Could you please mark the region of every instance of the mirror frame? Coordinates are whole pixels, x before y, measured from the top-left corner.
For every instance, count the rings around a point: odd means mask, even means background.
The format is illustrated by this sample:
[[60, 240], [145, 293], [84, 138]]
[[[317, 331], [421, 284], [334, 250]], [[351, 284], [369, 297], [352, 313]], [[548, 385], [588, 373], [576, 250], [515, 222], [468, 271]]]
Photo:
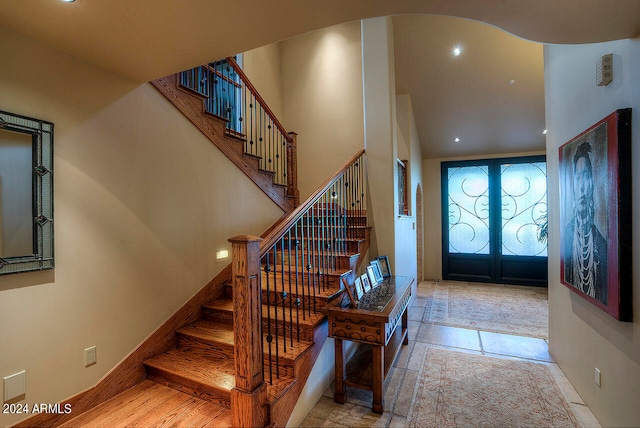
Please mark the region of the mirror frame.
[[32, 193], [34, 231], [33, 238], [33, 254], [13, 257], [0, 258], [0, 275], [49, 269], [54, 269], [53, 183], [53, 123], [7, 112], [0, 111], [0, 128], [12, 131], [31, 135], [33, 152], [32, 161], [33, 186]]

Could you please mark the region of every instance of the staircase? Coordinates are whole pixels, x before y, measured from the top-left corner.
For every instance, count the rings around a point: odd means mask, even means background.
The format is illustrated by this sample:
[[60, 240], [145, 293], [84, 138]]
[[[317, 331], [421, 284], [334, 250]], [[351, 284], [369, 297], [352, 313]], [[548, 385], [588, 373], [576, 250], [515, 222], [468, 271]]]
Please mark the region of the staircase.
[[[227, 267], [93, 388], [62, 403], [72, 405], [72, 414], [41, 414], [23, 421], [16, 426], [190, 426], [274, 426], [286, 424], [327, 337], [327, 321], [321, 310], [331, 300], [343, 297], [343, 282], [352, 283], [369, 247], [370, 228], [366, 220], [364, 149], [359, 151], [302, 204], [298, 204], [295, 163], [295, 134], [286, 134], [277, 120], [271, 118], [249, 123], [218, 107], [212, 108], [206, 95], [184, 84], [184, 75], [175, 75], [151, 83], [287, 213], [261, 237], [243, 236], [232, 238], [233, 254], [231, 266]], [[258, 95], [244, 93], [244, 110], [256, 118], [270, 112]], [[221, 77], [220, 66], [203, 66], [208, 75], [196, 82], [210, 82]], [[230, 58], [224, 63], [230, 67], [236, 63]], [[262, 149], [251, 143], [266, 142]], [[220, 93], [220, 88], [210, 88], [208, 92]], [[228, 75], [223, 82], [236, 82]], [[263, 139], [265, 130], [273, 135]], [[241, 69], [232, 74], [241, 75]]]
[[[328, 332], [326, 318], [320, 310], [332, 299], [342, 298], [341, 280], [352, 281], [370, 241], [365, 212], [349, 213], [340, 206], [316, 203], [273, 245], [267, 248], [260, 262], [261, 324], [262, 328], [263, 374], [266, 386], [265, 421], [260, 425], [285, 426]], [[232, 392], [236, 386], [234, 308], [233, 296], [234, 287], [230, 277], [224, 286], [224, 294], [201, 305], [197, 320], [176, 330], [176, 346], [144, 361], [147, 377], [142, 382], [61, 425], [70, 427], [93, 426], [161, 426], [165, 425], [206, 426], [254, 425], [234, 422]], [[334, 250], [331, 244], [343, 239], [345, 251]], [[255, 238], [256, 243], [269, 241]], [[340, 218], [349, 220], [339, 225]]]

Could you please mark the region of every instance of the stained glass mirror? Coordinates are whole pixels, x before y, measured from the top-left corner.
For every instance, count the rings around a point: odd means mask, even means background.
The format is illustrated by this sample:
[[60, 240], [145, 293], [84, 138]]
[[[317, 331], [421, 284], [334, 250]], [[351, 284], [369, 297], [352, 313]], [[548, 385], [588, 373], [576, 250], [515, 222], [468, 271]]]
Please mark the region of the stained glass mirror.
[[54, 267], [53, 220], [53, 123], [0, 111], [0, 275], [22, 272], [50, 269]]

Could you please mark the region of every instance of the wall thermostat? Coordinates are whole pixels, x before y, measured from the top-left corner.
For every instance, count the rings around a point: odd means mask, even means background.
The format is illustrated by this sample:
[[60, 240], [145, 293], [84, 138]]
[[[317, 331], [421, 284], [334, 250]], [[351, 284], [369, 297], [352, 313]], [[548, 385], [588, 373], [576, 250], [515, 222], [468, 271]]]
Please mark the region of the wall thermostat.
[[606, 86], [613, 81], [612, 58], [612, 54], [606, 54], [601, 57], [597, 62], [596, 67], [596, 82], [598, 86]]

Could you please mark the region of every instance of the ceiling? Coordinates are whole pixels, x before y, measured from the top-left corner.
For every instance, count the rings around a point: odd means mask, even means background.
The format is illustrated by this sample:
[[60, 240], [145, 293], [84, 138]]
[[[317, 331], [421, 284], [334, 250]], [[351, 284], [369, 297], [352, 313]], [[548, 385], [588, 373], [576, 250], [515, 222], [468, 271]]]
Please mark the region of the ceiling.
[[[60, 0], [0, 0], [0, 25], [82, 60], [132, 80], [145, 82], [204, 63], [338, 23], [379, 16], [432, 14], [441, 16], [394, 16], [397, 92], [411, 95], [425, 157], [444, 157], [544, 149], [544, 113], [542, 57], [541, 45], [510, 36], [505, 31], [470, 20], [486, 22], [529, 40], [548, 43], [588, 43], [634, 37], [640, 32], [640, 0], [630, 0], [329, 0], [77, 0], [71, 4]], [[453, 58], [449, 53], [457, 42], [462, 46], [461, 56]], [[452, 143], [457, 136], [461, 143]]]
[[[543, 44], [521, 39], [490, 25], [460, 18], [436, 16], [415, 16], [397, 16], [393, 18], [396, 80], [396, 94], [410, 94], [424, 158], [439, 158], [537, 151], [545, 150], [545, 141]], [[453, 51], [456, 46], [460, 49], [460, 56], [454, 56]]]

